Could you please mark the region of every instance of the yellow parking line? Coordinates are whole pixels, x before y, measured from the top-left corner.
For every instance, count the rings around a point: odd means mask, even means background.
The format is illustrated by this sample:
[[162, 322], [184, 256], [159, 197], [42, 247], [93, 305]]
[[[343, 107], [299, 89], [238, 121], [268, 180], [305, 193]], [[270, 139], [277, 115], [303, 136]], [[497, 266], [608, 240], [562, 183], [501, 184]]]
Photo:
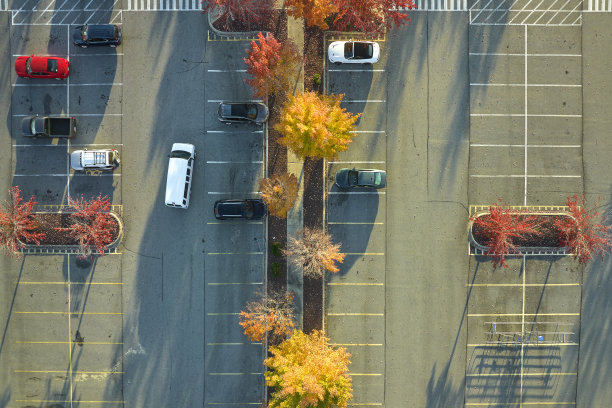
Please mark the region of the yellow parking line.
[[342, 283], [338, 282], [338, 283], [331, 282], [327, 284], [330, 286], [384, 286], [384, 284], [382, 283]]
[[363, 252], [365, 253], [344, 253], [344, 255], [360, 255], [367, 256], [365, 255], [378, 256], [383, 256], [386, 254], [382, 253], [369, 253]]
[[468, 314], [468, 317], [485, 317], [508, 316], [563, 316], [580, 316], [580, 313], [539, 313], [535, 314], [531, 313], [527, 313], [523, 314], [519, 313], [499, 313], [501, 314], [493, 313], [487, 314]]
[[544, 287], [565, 286], [580, 286], [580, 283], [550, 283], [536, 284], [538, 283], [530, 284], [511, 283], [505, 284], [466, 284], [467, 287], [502, 287], [506, 286], [511, 287]]
[[382, 376], [382, 374], [378, 373], [350, 373], [351, 376]]
[[[74, 341], [16, 341], [17, 344], [71, 344], [78, 343]], [[81, 342], [78, 342], [79, 343], [91, 345], [121, 345], [124, 343], [120, 342], [96, 342], [85, 341]]]

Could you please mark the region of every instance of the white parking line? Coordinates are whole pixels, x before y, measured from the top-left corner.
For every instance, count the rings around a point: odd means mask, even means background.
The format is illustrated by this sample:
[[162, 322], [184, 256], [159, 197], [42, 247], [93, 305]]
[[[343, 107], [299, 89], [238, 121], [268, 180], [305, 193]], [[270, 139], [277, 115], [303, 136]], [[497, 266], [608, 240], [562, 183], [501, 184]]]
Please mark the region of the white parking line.
[[384, 286], [384, 284], [382, 283], [358, 283], [338, 282], [329, 282], [328, 285], [331, 286]]
[[120, 83], [85, 83], [81, 84], [69, 84], [69, 86], [121, 86], [124, 84]]
[[519, 175], [470, 175], [470, 177], [485, 178], [525, 178], [523, 177], [532, 178], [580, 178], [580, 175], [528, 175], [523, 174]]
[[[478, 144], [470, 144], [470, 147], [513, 147], [522, 148], [525, 146], [522, 144]], [[581, 148], [581, 145], [529, 145], [528, 143], [527, 147], [532, 148]]]
[[263, 130], [249, 131], [233, 131], [213, 130], [207, 130], [206, 133], [217, 134], [231, 134], [250, 133], [263, 133]]
[[384, 161], [330, 161], [329, 164], [336, 163], [340, 164], [357, 163], [367, 163], [382, 164], [387, 163]]
[[375, 194], [380, 194], [384, 195], [385, 193], [384, 191], [380, 192], [362, 192], [344, 191], [329, 191], [328, 194], [372, 194], [377, 195]]
[[349, 131], [349, 133], [387, 133], [384, 131]]
[[580, 118], [583, 116], [580, 114], [576, 115], [568, 114], [526, 114], [522, 113], [518, 114], [507, 114], [487, 113], [489, 114], [481, 113], [471, 113], [470, 116], [477, 117], [526, 117], [524, 116], [531, 117], [571, 117]]
[[119, 177], [122, 175], [119, 173], [114, 173], [110, 174], [102, 173], [93, 175], [84, 173], [78, 173], [74, 172], [76, 173], [70, 174], [71, 173], [65, 174], [14, 174], [15, 177], [57, 177], [76, 176], [97, 177], [101, 177], [106, 176], [115, 177], [115, 176]]
[[524, 86], [531, 87], [582, 87], [582, 84], [526, 84], [520, 83], [522, 84], [502, 83], [470, 83], [470, 86], [482, 86], [484, 87], [489, 86], [493, 87], [497, 86], [514, 87], [526, 87]]
[[247, 70], [245, 69], [226, 70], [224, 70], [208, 69], [207, 72], [216, 73], [237, 72], [247, 72]]
[[349, 100], [343, 99], [342, 102], [353, 103], [384, 103], [387, 101], [383, 100]]
[[23, 83], [25, 84], [20, 83], [16, 83], [11, 85], [14, 87], [55, 87], [59, 86], [63, 87], [67, 85], [64, 83], [60, 83], [40, 84], [35, 84]]
[[327, 313], [327, 316], [370, 316], [383, 317], [385, 313]]
[[106, 56], [104, 57], [113, 56], [124, 56], [124, 53], [101, 53], [89, 54], [75, 53], [71, 53], [70, 56], [85, 57], [89, 57]]
[[329, 222], [328, 220], [327, 224], [330, 225], [384, 225], [384, 223], [382, 222]]
[[214, 286], [236, 285], [261, 285], [264, 283], [262, 282], [209, 282], [211, 283], [207, 283], [207, 285]]
[[492, 56], [511, 56], [522, 57], [526, 56], [531, 57], [577, 57], [581, 58], [583, 56], [580, 54], [542, 54], [534, 53], [536, 54], [524, 53], [469, 53], [469, 55]]
[[244, 194], [250, 194], [257, 195], [262, 193], [260, 192], [207, 192], [207, 194], [212, 195], [225, 195]]
[[209, 252], [205, 254], [208, 255], [262, 255], [265, 253], [261, 252]]
[[[227, 100], [207, 100], [207, 102], [212, 103], [220, 103], [225, 101]], [[257, 99], [253, 100], [246, 100], [246, 102], [264, 102], [264, 101], [260, 99]]]
[[[62, 147], [67, 146], [66, 144], [14, 144], [13, 147]], [[116, 143], [112, 143], [114, 144], [71, 144], [69, 145], [73, 147], [92, 146], [123, 146], [123, 144], [122, 143], [118, 144]]]
[[264, 162], [262, 161], [206, 161], [207, 164], [261, 164]]
[[362, 70], [354, 69], [328, 69], [328, 72], [383, 72], [386, 70], [382, 69]]

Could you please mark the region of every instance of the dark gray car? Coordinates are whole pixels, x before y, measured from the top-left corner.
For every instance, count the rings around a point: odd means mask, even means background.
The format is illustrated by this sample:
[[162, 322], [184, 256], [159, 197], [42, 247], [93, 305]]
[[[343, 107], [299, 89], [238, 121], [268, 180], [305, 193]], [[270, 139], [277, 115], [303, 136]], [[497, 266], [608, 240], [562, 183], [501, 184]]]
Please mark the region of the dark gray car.
[[74, 45], [86, 48], [89, 46], [106, 46], [115, 47], [121, 44], [122, 38], [121, 28], [119, 26], [112, 24], [85, 24], [87, 25], [77, 26], [73, 31], [73, 41]]
[[268, 108], [264, 103], [258, 102], [223, 102], [219, 104], [218, 113], [218, 119], [226, 124], [237, 123], [246, 123], [251, 122], [259, 124], [262, 124], [267, 121], [269, 114]]
[[359, 187], [379, 189], [386, 187], [386, 172], [382, 170], [372, 169], [358, 169], [354, 168], [352, 169], [344, 168], [337, 171], [335, 177], [335, 184], [342, 189], [347, 189], [355, 187]]
[[214, 209], [215, 218], [223, 220], [226, 219], [247, 219], [252, 220], [261, 219], [266, 213], [266, 205], [262, 199], [226, 199], [215, 202]]

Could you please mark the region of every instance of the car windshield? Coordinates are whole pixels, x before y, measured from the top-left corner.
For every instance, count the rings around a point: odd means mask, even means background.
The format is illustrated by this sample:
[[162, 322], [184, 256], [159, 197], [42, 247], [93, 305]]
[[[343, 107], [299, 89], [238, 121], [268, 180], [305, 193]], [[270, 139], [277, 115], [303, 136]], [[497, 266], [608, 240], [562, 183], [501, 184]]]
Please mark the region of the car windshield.
[[178, 158], [188, 160], [191, 156], [191, 154], [189, 152], [180, 150], [175, 150], [171, 152], [170, 157], [171, 158]]
[[357, 185], [358, 181], [358, 172], [354, 170], [349, 170], [348, 175], [348, 185]]
[[29, 57], [26, 61], [26, 71], [29, 75], [32, 71], [31, 70], [31, 63], [32, 57]]
[[376, 185], [380, 185], [382, 181], [382, 174], [380, 172], [376, 172], [375, 175], [374, 184]]
[[58, 70], [59, 64], [57, 59], [54, 59], [50, 58], [48, 59], [47, 60], [47, 71], [50, 72], [58, 72]]
[[350, 59], [353, 58], [353, 43], [351, 42], [346, 42], [344, 45], [344, 56], [346, 59]]
[[245, 201], [244, 203], [243, 210], [243, 215], [245, 218], [249, 218], [253, 217], [254, 208], [253, 203], [249, 201]]
[[357, 42], [354, 47], [355, 57], [355, 58], [360, 59], [367, 59], [372, 58], [373, 54], [373, 46], [371, 43]]
[[248, 114], [247, 114], [249, 119], [255, 119], [257, 116], [257, 106], [253, 104], [254, 105], [248, 105]]

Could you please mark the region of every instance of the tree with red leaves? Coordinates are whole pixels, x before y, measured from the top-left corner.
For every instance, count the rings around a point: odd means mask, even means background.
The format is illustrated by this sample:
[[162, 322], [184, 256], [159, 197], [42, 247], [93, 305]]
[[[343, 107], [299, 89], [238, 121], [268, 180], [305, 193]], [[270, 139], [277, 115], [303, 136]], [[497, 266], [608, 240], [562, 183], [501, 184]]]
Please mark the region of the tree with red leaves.
[[40, 241], [45, 238], [45, 234], [41, 232], [36, 232], [36, 223], [33, 213], [33, 206], [37, 203], [32, 195], [28, 202], [22, 203], [21, 190], [18, 186], [13, 186], [9, 190], [10, 199], [5, 201], [3, 208], [0, 209], [0, 243], [4, 248], [6, 254], [20, 258], [23, 256], [18, 251], [25, 246], [23, 241], [33, 243], [40, 245]]
[[540, 234], [537, 229], [541, 222], [539, 221], [537, 216], [524, 214], [525, 210], [520, 210], [508, 208], [501, 205], [501, 199], [499, 202], [494, 204], [489, 207], [489, 214], [482, 216], [469, 218], [474, 222], [473, 230], [478, 227], [484, 235], [486, 240], [486, 246], [489, 248], [485, 254], [492, 257], [494, 268], [501, 266], [508, 267], [504, 257], [515, 252], [516, 246], [514, 241], [518, 239], [524, 239], [529, 234], [536, 236]]
[[108, 196], [99, 196], [89, 201], [85, 200], [82, 196], [78, 200], [69, 199], [69, 205], [75, 210], [71, 215], [71, 223], [70, 227], [64, 228], [56, 228], [57, 230], [68, 232], [70, 236], [77, 241], [81, 252], [80, 258], [86, 258], [92, 256], [94, 248], [99, 255], [104, 255], [103, 252], [114, 239], [114, 233], [118, 227], [116, 222], [110, 214], [111, 203]]
[[597, 202], [591, 211], [586, 211], [584, 197], [579, 197], [576, 195], [567, 198], [567, 205], [570, 209], [573, 219], [566, 217], [555, 220], [554, 225], [559, 231], [559, 238], [563, 246], [567, 247], [581, 265], [585, 265], [595, 256], [599, 256], [603, 259], [604, 255], [612, 250], [612, 226], [604, 225], [605, 217], [596, 210]]
[[397, 28], [410, 21], [407, 14], [399, 10], [410, 10], [416, 8], [414, 0], [333, 0], [334, 4], [339, 10], [333, 21], [334, 29], [344, 31], [352, 31], [356, 30], [374, 34], [382, 33], [386, 29], [390, 29], [394, 23]]
[[218, 9], [220, 13], [218, 21], [221, 28], [226, 31], [233, 31], [237, 28], [240, 29], [235, 31], [244, 31], [245, 26], [247, 31], [261, 29], [261, 25], [272, 11], [274, 0], [202, 0], [203, 9], [203, 13], [209, 12], [213, 9]]
[[289, 40], [279, 43], [271, 33], [265, 38], [261, 32], [258, 35], [258, 42], [254, 41], [251, 42], [251, 49], [246, 50], [247, 56], [244, 60], [247, 66], [247, 73], [253, 77], [245, 79], [245, 82], [253, 88], [255, 97], [261, 98], [271, 95], [280, 95], [293, 89], [297, 80], [301, 63], [301, 58], [296, 46]]

